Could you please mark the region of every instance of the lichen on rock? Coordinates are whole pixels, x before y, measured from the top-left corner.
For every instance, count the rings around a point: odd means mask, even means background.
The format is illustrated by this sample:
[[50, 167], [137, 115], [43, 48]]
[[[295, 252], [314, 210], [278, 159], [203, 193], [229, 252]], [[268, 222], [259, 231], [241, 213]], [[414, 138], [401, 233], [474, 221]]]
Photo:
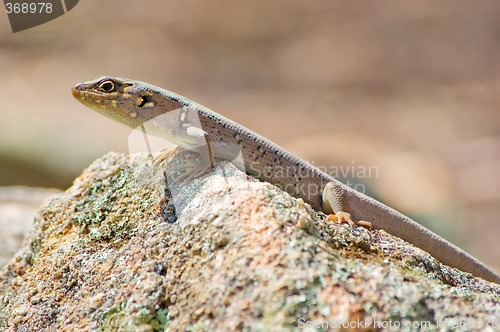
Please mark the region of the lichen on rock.
[[300, 328], [315, 329], [367, 322], [407, 325], [427, 321], [432, 330], [445, 322], [462, 321], [472, 318], [485, 323], [497, 323], [500, 316], [500, 286], [443, 265], [421, 250], [384, 232], [328, 222], [322, 213], [315, 212], [307, 205], [267, 183], [260, 182], [239, 171], [229, 163], [221, 162], [214, 171], [183, 185], [173, 194], [165, 182], [165, 171], [183, 167], [188, 162], [196, 162], [196, 155], [172, 150], [165, 162], [158, 164], [147, 154], [128, 155], [111, 153], [96, 161], [77, 178], [72, 187], [42, 206], [34, 227], [23, 247], [0, 272], [0, 328], [7, 331], [41, 330], [150, 331], [179, 330], [286, 330]]

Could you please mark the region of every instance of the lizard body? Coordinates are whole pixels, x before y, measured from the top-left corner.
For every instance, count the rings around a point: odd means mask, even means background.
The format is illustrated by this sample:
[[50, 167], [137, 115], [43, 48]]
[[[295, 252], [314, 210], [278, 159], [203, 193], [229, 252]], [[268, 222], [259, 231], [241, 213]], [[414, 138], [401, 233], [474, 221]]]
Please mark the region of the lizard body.
[[160, 121], [152, 134], [164, 137], [184, 148], [191, 148], [205, 142], [209, 149], [204, 161], [210, 161], [202, 168], [196, 171], [195, 176], [204, 173], [213, 163], [213, 157], [230, 160], [240, 151], [243, 157], [246, 172], [259, 179], [275, 185], [310, 204], [316, 210], [321, 210], [327, 213], [335, 213], [348, 219], [350, 214], [354, 220], [370, 222], [375, 229], [382, 229], [409, 242], [426, 251], [443, 263], [500, 284], [500, 277], [485, 265], [464, 251], [397, 211], [343, 184], [317, 168], [288, 152], [272, 142], [244, 127], [192, 101], [174, 93], [146, 83], [120, 78], [102, 77], [92, 81], [77, 84], [72, 91], [75, 98], [85, 105], [106, 116], [135, 129], [166, 113], [187, 107], [196, 111], [201, 128], [193, 128], [192, 121], [180, 117], [178, 125], [164, 126]]

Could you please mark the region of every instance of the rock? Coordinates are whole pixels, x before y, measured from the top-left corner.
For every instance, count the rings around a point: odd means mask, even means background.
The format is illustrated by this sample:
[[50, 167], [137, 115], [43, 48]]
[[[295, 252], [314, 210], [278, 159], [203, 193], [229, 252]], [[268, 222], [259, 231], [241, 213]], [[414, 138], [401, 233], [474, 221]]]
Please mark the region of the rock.
[[126, 331], [200, 330], [285, 330], [307, 327], [311, 330], [336, 324], [375, 330], [422, 323], [436, 329], [437, 324], [469, 322], [496, 323], [498, 328], [500, 286], [443, 265], [423, 251], [385, 232], [334, 224], [305, 204], [267, 183], [262, 183], [244, 174], [228, 163], [220, 163], [214, 172], [203, 176], [179, 188], [179, 193], [165, 187], [164, 170], [175, 175], [197, 158], [191, 152], [169, 152], [161, 163], [145, 154], [127, 155], [111, 153], [96, 161], [74, 182], [73, 186], [44, 205], [35, 219], [34, 227], [24, 245], [0, 274], [0, 327], [6, 331], [75, 330]]
[[61, 192], [61, 190], [19, 186], [9, 186], [7, 187], [0, 187], [0, 268], [4, 266], [8, 261], [20, 248], [25, 237], [33, 227], [33, 220], [37, 210], [42, 202], [49, 197]]

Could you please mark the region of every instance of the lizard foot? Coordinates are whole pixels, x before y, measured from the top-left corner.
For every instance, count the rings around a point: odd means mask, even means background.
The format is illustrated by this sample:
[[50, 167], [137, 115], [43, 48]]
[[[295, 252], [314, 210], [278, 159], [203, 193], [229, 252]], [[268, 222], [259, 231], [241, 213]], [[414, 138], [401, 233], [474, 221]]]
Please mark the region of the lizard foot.
[[153, 158], [153, 164], [154, 166], [158, 166], [169, 157], [169, 152], [168, 154], [167, 150], [162, 150], [158, 155]]
[[348, 223], [352, 228], [356, 225], [362, 226], [367, 228], [371, 228], [372, 224], [369, 222], [361, 220], [361, 221], [354, 222], [352, 219], [350, 214], [346, 212], [340, 211], [339, 211], [334, 214], [329, 214], [327, 220], [330, 221], [340, 223]]
[[180, 183], [183, 183], [191, 181], [191, 180], [200, 176], [206, 173], [211, 167], [210, 165], [206, 165], [200, 164], [198, 165], [194, 165], [188, 169], [185, 170], [185, 172], [178, 176], [177, 179]]
[[354, 222], [351, 218], [350, 214], [346, 212], [340, 211], [336, 212], [338, 213], [328, 215], [328, 221], [330, 221], [340, 223], [348, 223], [352, 228], [355, 224]]
[[[187, 165], [183, 167], [183, 172], [179, 175], [174, 177], [174, 181], [181, 184], [191, 181], [191, 180], [200, 176], [204, 174], [211, 168], [213, 168], [211, 164], [203, 162], [197, 163], [196, 159], [189, 163], [193, 165]], [[153, 165], [158, 166], [166, 160], [170, 158], [171, 154], [169, 150], [162, 150], [153, 160]]]

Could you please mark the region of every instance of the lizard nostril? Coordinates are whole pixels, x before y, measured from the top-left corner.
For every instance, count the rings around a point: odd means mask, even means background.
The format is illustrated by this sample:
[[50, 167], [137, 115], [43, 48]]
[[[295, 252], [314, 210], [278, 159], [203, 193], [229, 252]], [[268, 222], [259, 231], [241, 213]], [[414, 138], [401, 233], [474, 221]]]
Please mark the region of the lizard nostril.
[[75, 98], [80, 95], [80, 90], [81, 84], [76, 84], [72, 89], [72, 94]]

